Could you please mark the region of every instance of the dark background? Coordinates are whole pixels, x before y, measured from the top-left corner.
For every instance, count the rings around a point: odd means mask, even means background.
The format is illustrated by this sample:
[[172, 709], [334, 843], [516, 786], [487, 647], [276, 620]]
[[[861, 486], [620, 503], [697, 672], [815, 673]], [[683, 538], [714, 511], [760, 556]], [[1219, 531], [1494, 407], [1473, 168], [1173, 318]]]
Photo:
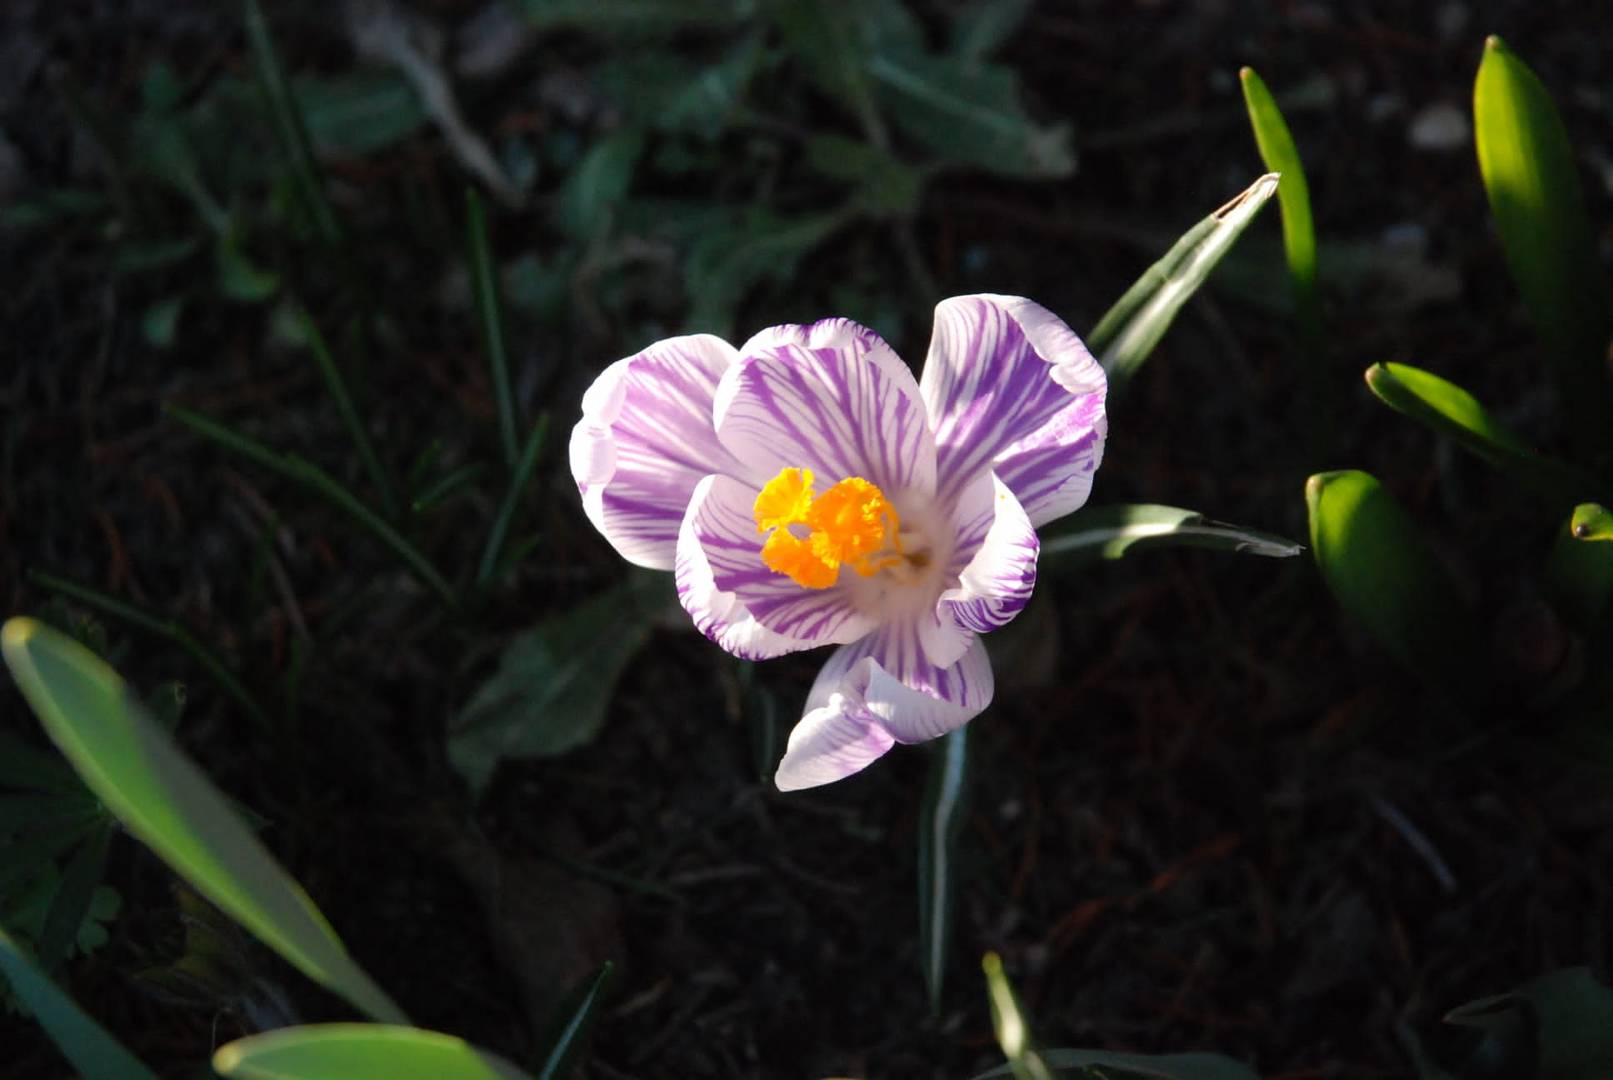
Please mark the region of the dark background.
[[[438, 439], [437, 472], [499, 457], [494, 404], [464, 271], [464, 165], [436, 124], [399, 120], [411, 99], [378, 91], [320, 166], [352, 254], [330, 255], [296, 206], [234, 4], [10, 1], [0, 15], [0, 202], [33, 207], [64, 189], [100, 200], [0, 227], [0, 589], [7, 613], [67, 613], [25, 571], [56, 573], [174, 618], [232, 663], [273, 721], [259, 728], [172, 642], [106, 618], [110, 658], [138, 689], [181, 678], [189, 694], [178, 737], [222, 788], [266, 820], [263, 836], [415, 1022], [529, 1059], [560, 996], [609, 958], [620, 965], [586, 1076], [967, 1076], [998, 1063], [977, 960], [1000, 951], [1045, 1045], [1226, 1052], [1273, 1078], [1408, 1076], [1410, 1032], [1439, 1045], [1444, 1011], [1563, 965], [1605, 967], [1609, 805], [1603, 772], [1556, 749], [1548, 720], [1525, 707], [1558, 671], [1558, 628], [1541, 624], [1533, 580], [1547, 543], [1506, 487], [1368, 397], [1359, 374], [1370, 362], [1405, 360], [1459, 381], [1542, 446], [1562, 439], [1540, 357], [1491, 227], [1469, 133], [1439, 134], [1469, 107], [1484, 35], [1499, 32], [1554, 93], [1579, 158], [1592, 221], [1610, 223], [1609, 30], [1582, 2], [1036, 3], [994, 57], [1018, 77], [1028, 124], [1071, 126], [1074, 173], [1034, 179], [950, 161], [894, 124], [882, 153], [935, 171], [893, 209], [804, 163], [813, 135], [869, 141], [870, 130], [761, 10], [706, 25], [504, 27], [476, 0], [419, 2], [407, 25], [437, 40], [463, 115], [522, 193], [486, 191], [521, 419], [551, 414], [550, 440], [517, 522], [530, 550], [473, 613], [449, 617], [367, 536], [305, 492], [164, 419], [163, 402], [196, 408], [365, 490], [365, 476], [305, 349], [288, 344], [283, 301], [295, 295], [332, 340], [383, 460], [400, 477]], [[1305, 540], [1304, 476], [1321, 468], [1368, 468], [1403, 499], [1479, 605], [1502, 691], [1487, 710], [1454, 711], [1343, 618], [1309, 561], [1158, 551], [1064, 573], [1045, 567], [1036, 603], [997, 642], [998, 701], [972, 725], [975, 771], [953, 955], [940, 1018], [931, 1020], [919, 970], [914, 831], [929, 753], [901, 747], [860, 776], [824, 789], [783, 796], [760, 778], [742, 673], [713, 646], [666, 619], [626, 669], [598, 738], [560, 758], [506, 763], [478, 803], [446, 762], [443, 733], [514, 635], [618, 583], [627, 570], [581, 516], [563, 452], [583, 388], [605, 364], [692, 324], [740, 339], [771, 322], [853, 314], [919, 362], [937, 298], [978, 290], [1031, 296], [1084, 332], [1171, 240], [1262, 173], [1237, 86], [1241, 64], [1254, 65], [1283, 104], [1306, 163], [1323, 255], [1324, 347], [1305, 350], [1288, 319], [1276, 205], [1269, 207], [1111, 410], [1111, 436], [1092, 502], [1161, 502]], [[115, 844], [106, 879], [124, 899], [106, 946], [69, 962], [63, 978], [86, 1008], [163, 1074], [191, 1075], [214, 1046], [269, 1021], [350, 1015], [263, 949], [227, 933], [183, 992], [150, 974], [197, 950], [167, 870], [126, 837]], [[612, 64], [656, 56], [713, 64], [749, 34], [769, 57], [735, 104], [694, 134], [643, 120]], [[359, 54], [339, 4], [267, 4], [283, 63], [294, 75], [331, 81], [393, 69]], [[470, 576], [503, 487], [496, 466], [408, 528], [455, 580]], [[712, 273], [734, 223], [757, 211], [800, 220], [852, 202], [858, 216], [819, 244], [762, 254], [763, 271]], [[639, 124], [646, 141], [618, 199], [576, 207], [587, 147]], [[176, 129], [196, 148], [196, 170], [267, 293], [220, 251], [164, 134]], [[25, 1017], [0, 1015], [9, 1076], [57, 1076], [61, 1061]], [[816, 654], [759, 665], [754, 678], [791, 722], [821, 659]], [[963, 4], [906, 3], [931, 48], [943, 49]], [[4, 692], [0, 726], [37, 734], [20, 697]], [[1321, 411], [1302, 404], [1307, 367], [1326, 389]], [[494, 60], [455, 68], [472, 43]]]

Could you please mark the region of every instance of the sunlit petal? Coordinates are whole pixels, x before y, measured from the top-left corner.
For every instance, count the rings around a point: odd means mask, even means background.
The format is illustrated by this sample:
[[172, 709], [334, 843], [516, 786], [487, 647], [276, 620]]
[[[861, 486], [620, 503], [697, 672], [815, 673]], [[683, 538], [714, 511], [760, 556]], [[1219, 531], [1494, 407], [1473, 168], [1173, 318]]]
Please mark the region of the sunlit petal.
[[702, 477], [715, 472], [734, 472], [741, 468], [717, 438], [713, 426], [714, 398], [720, 377], [738, 358], [736, 349], [710, 334], [664, 340], [605, 369], [584, 395], [582, 420], [572, 430], [569, 459], [587, 517], [624, 558], [646, 568], [672, 570], [679, 529], [695, 487]]
[[861, 770], [888, 750], [892, 742], [915, 743], [934, 739], [967, 723], [991, 702], [994, 686], [990, 663], [982, 644], [975, 638], [957, 662], [943, 669], [926, 661], [914, 626], [897, 623], [836, 651], [822, 669], [809, 695], [804, 717], [793, 732], [774, 780], [782, 791], [829, 783]]
[[678, 545], [678, 583], [681, 600], [702, 631], [730, 652], [753, 659], [820, 645], [845, 643], [862, 637], [878, 625], [875, 617], [855, 610], [842, 586], [810, 590], [768, 567], [761, 558], [762, 538], [757, 532], [752, 509], [758, 490], [728, 476], [714, 476], [701, 480], [691, 500]]
[[981, 474], [960, 497], [953, 514], [959, 540], [952, 568], [960, 583], [943, 593], [938, 606], [943, 614], [962, 630], [983, 633], [998, 629], [1014, 618], [1030, 600], [1036, 579], [1039, 541], [1026, 512], [1004, 482], [993, 473]]
[[717, 435], [733, 456], [746, 464], [764, 482], [785, 468], [810, 468], [824, 490], [849, 477], [863, 477], [893, 497], [905, 491], [929, 495], [935, 489], [936, 457], [926, 412], [911, 372], [878, 335], [848, 320], [834, 319], [803, 326], [776, 327], [752, 338], [741, 350], [741, 360], [725, 374], [718, 389], [715, 408]]
[[980, 295], [950, 298], [937, 305], [935, 328], [920, 387], [935, 431], [943, 497], [954, 496], [986, 469], [994, 470], [1015, 494], [1036, 526], [1078, 509], [1085, 501], [1102, 455], [1106, 428], [1104, 405], [1106, 375], [1079, 339], [1059, 318], [1031, 301], [1014, 297]]

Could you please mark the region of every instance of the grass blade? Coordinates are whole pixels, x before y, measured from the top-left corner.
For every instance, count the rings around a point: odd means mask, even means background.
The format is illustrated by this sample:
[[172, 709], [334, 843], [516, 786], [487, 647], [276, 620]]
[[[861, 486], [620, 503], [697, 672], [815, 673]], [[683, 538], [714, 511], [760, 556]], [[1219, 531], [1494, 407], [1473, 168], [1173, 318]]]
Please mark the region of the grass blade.
[[1268, 171], [1279, 175], [1277, 195], [1281, 214], [1285, 253], [1294, 293], [1298, 320], [1308, 345], [1315, 347], [1321, 342], [1321, 320], [1316, 288], [1317, 248], [1308, 183], [1296, 145], [1280, 109], [1261, 78], [1251, 67], [1243, 67], [1240, 72], [1245, 102], [1259, 152]]
[[405, 1026], [351, 1023], [336, 1023], [289, 1027], [239, 1039], [217, 1049], [211, 1064], [221, 1076], [243, 1080], [348, 1080], [355, 1077], [384, 1077], [390, 1080], [529, 1080], [527, 1074], [508, 1061], [449, 1035]]
[[918, 851], [919, 937], [922, 970], [933, 1015], [939, 1015], [954, 920], [958, 882], [957, 861], [960, 835], [967, 811], [969, 774], [969, 729], [967, 725], [942, 737], [932, 754], [920, 816]]
[[510, 528], [520, 504], [522, 496], [541, 455], [549, 424], [549, 417], [545, 412], [534, 426], [521, 452], [505, 496], [500, 505], [489, 533], [477, 574], [476, 583], [478, 590], [485, 590], [493, 584], [499, 568]]
[[424, 555], [361, 500], [322, 469], [294, 455], [283, 455], [203, 415], [170, 403], [165, 408], [166, 413], [198, 434], [310, 491], [345, 513], [400, 559], [415, 577], [437, 594], [447, 608], [458, 606], [454, 590]]
[[156, 1074], [147, 1068], [103, 1028], [81, 1010], [74, 1001], [28, 958], [19, 945], [0, 928], [0, 967], [18, 998], [23, 1002], [78, 1073], [89, 1080], [157, 1080]]
[[1454, 440], [1457, 444], [1502, 471], [1513, 475], [1542, 496], [1567, 507], [1606, 488], [1597, 479], [1568, 465], [1538, 453], [1498, 420], [1464, 389], [1436, 375], [1409, 365], [1382, 362], [1368, 368], [1364, 377], [1371, 392], [1389, 407]]
[[1034, 1047], [1028, 1021], [1004, 970], [1000, 957], [994, 952], [987, 952], [982, 961], [982, 968], [985, 973], [994, 1032], [1001, 1051], [1008, 1060], [1007, 1072], [1016, 1080], [1052, 1080], [1052, 1073]]
[[1474, 673], [1486, 671], [1485, 655], [1474, 630], [1473, 614], [1447, 568], [1440, 562], [1400, 503], [1371, 475], [1357, 470], [1311, 475], [1305, 489], [1310, 522], [1311, 545], [1319, 570], [1338, 603], [1407, 667], [1467, 702], [1480, 692]]
[[30, 570], [26, 576], [31, 583], [70, 598], [146, 631], [168, 639], [194, 659], [222, 689], [239, 704], [260, 727], [268, 727], [268, 715], [225, 664], [179, 622], [85, 585], [40, 571]]
[[379, 497], [386, 517], [396, 519], [399, 502], [396, 490], [377, 454], [354, 405], [345, 381], [317, 325], [307, 311], [298, 305], [297, 317], [304, 339], [314, 356], [322, 378]]
[[563, 1080], [571, 1074], [578, 1055], [585, 1044], [613, 975], [614, 964], [607, 960], [596, 974], [575, 991], [561, 1007], [545, 1042], [547, 1048], [535, 1075], [535, 1080]]
[[489, 468], [485, 462], [476, 462], [463, 466], [424, 486], [412, 500], [411, 509], [416, 513], [423, 513], [431, 510], [444, 502], [467, 484], [481, 476]]
[[1268, 173], [1184, 234], [1165, 256], [1148, 269], [1109, 310], [1087, 337], [1087, 344], [1108, 372], [1111, 395], [1121, 388], [1148, 357], [1177, 314], [1277, 190], [1279, 177]]
[[406, 1022], [400, 1010], [352, 960], [335, 932], [296, 882], [276, 863], [222, 795], [145, 714], [119, 676], [83, 646], [33, 620], [14, 617], [0, 631], [0, 648], [17, 684], [53, 740], [91, 790], [123, 825], [196, 889], [303, 972], [373, 1018], [389, 1022]]
[[1084, 508], [1042, 538], [1040, 553], [1043, 558], [1056, 557], [1061, 565], [1079, 564], [1099, 559], [1118, 559], [1135, 550], [1187, 546], [1277, 558], [1297, 556], [1304, 547], [1278, 535], [1209, 519], [1194, 511], [1154, 504], [1123, 504]]
[[507, 466], [514, 469], [517, 465], [520, 450], [516, 430], [515, 408], [509, 374], [497, 270], [493, 262], [487, 231], [486, 217], [480, 198], [474, 188], [466, 188], [468, 263], [481, 343], [488, 363], [498, 417], [501, 442]]
[[291, 165], [296, 185], [321, 237], [332, 247], [341, 247], [343, 240], [341, 225], [326, 196], [314, 159], [301, 112], [292, 94], [261, 7], [258, 0], [244, 0], [244, 21], [246, 34], [261, 83], [266, 94], [279, 139]]
[[63, 873], [48, 910], [36, 948], [37, 963], [47, 972], [54, 971], [70, 952], [92, 903], [96, 889], [101, 885], [113, 830], [110, 820], [106, 820], [85, 841], [74, 854]]
[[1474, 126], [1479, 167], [1511, 272], [1536, 328], [1547, 347], [1566, 410], [1581, 439], [1605, 446], [1611, 396], [1604, 367], [1610, 328], [1606, 288], [1593, 245], [1598, 234], [1589, 221], [1569, 139], [1551, 97], [1534, 73], [1497, 36], [1488, 37], [1474, 87]]

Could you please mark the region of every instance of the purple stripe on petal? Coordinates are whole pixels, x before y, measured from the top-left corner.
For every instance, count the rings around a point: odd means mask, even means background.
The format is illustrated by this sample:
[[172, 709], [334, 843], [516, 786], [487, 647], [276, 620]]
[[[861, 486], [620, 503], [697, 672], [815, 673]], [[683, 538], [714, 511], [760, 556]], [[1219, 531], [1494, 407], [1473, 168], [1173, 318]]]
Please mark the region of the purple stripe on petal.
[[715, 404], [717, 434], [726, 448], [764, 480], [787, 466], [813, 469], [822, 490], [849, 476], [862, 476], [891, 496], [905, 491], [927, 496], [935, 490], [936, 458], [927, 415], [912, 374], [879, 336], [849, 320], [834, 319], [809, 325], [776, 327], [749, 340], [741, 352], [742, 359], [722, 378]]
[[785, 754], [775, 775], [775, 782], [780, 791], [793, 791], [834, 782], [860, 771], [889, 750], [895, 741], [878, 720], [838, 698], [834, 704], [808, 712], [792, 731]]
[[631, 562], [654, 569], [673, 569], [679, 529], [694, 487], [702, 477], [715, 472], [743, 472], [717, 438], [713, 424], [715, 394], [721, 376], [737, 359], [738, 353], [723, 340], [706, 334], [664, 340], [605, 369], [583, 396], [583, 417], [573, 430], [570, 445], [570, 462], [588, 518], [618, 551]]
[[819, 590], [807, 589], [786, 576], [770, 570], [760, 558], [763, 536], [757, 532], [752, 510], [758, 489], [730, 477], [718, 476], [702, 486], [699, 506], [693, 504], [684, 526], [698, 548], [714, 589], [734, 599], [751, 619], [771, 633], [802, 643], [798, 647], [845, 643], [864, 636], [876, 625], [873, 617], [857, 611], [843, 585]]
[[687, 513], [680, 530], [674, 574], [680, 602], [701, 632], [725, 650], [744, 659], [761, 660], [813, 647], [823, 642], [798, 639], [774, 632], [761, 624], [733, 592], [720, 589], [714, 579], [712, 557], [726, 558], [721, 543], [710, 543], [712, 518], [723, 516], [723, 509], [711, 495], [718, 485], [738, 485], [730, 478], [713, 475], [705, 477], [694, 488]]
[[937, 604], [938, 613], [961, 629], [983, 634], [1007, 624], [1029, 602], [1035, 583], [1039, 540], [1024, 510], [1007, 484], [993, 473], [980, 474], [961, 495], [953, 511], [959, 541], [950, 570], [959, 584], [943, 593]]
[[1029, 300], [1013, 297], [979, 295], [950, 298], [937, 305], [935, 328], [920, 387], [935, 431], [943, 497], [956, 495], [981, 472], [993, 468], [1020, 500], [1033, 524], [1039, 525], [1077, 509], [1084, 501], [1101, 455], [1106, 428], [1104, 417], [1105, 374], [1076, 335], [1057, 317]]
[[[897, 742], [912, 743], [926, 741], [956, 729], [981, 712], [991, 702], [994, 686], [989, 660], [983, 646], [976, 637], [955, 664], [941, 668], [926, 661], [916, 625], [909, 620], [886, 625], [867, 638], [837, 650], [825, 664], [808, 696], [804, 718], [797, 731], [811, 723], [814, 730], [825, 725], [829, 716], [844, 717], [843, 730], [881, 730]], [[812, 737], [792, 733], [789, 748], [779, 769], [779, 786], [809, 786], [802, 777], [823, 775], [809, 783], [824, 783], [839, 777], [830, 773], [837, 761], [820, 770], [814, 764], [815, 755], [826, 753]]]

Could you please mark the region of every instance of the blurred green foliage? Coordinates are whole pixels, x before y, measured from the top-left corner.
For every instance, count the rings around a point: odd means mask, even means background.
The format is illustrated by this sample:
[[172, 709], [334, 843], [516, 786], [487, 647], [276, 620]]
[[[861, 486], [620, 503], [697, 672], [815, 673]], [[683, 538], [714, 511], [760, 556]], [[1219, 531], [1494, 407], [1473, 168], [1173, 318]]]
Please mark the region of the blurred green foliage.
[[[1474, 126], [1480, 169], [1512, 276], [1542, 340], [1542, 376], [1556, 384], [1563, 439], [1579, 449], [1581, 461], [1567, 463], [1531, 445], [1467, 390], [1440, 376], [1403, 363], [1374, 364], [1364, 376], [1376, 398], [1511, 478], [1524, 498], [1515, 510], [1540, 561], [1528, 574], [1545, 607], [1533, 607], [1534, 621], [1521, 621], [1517, 610], [1496, 611], [1495, 645], [1479, 625], [1482, 609], [1501, 603], [1478, 584], [1460, 583], [1395, 497], [1367, 473], [1349, 471], [1312, 475], [1306, 489], [1315, 557], [1327, 584], [1346, 611], [1407, 665], [1471, 711], [1504, 692], [1532, 711], [1549, 711], [1566, 746], [1598, 745], [1597, 757], [1607, 762], [1607, 733], [1613, 722], [1613, 686], [1606, 675], [1613, 635], [1606, 608], [1613, 566], [1600, 540], [1598, 505], [1613, 484], [1613, 461], [1600, 451], [1613, 422], [1606, 364], [1610, 323], [1607, 283], [1589, 249], [1590, 230], [1568, 136], [1546, 89], [1524, 63], [1493, 36], [1487, 40], [1475, 87]], [[1492, 649], [1501, 654], [1502, 664], [1489, 662]]]

